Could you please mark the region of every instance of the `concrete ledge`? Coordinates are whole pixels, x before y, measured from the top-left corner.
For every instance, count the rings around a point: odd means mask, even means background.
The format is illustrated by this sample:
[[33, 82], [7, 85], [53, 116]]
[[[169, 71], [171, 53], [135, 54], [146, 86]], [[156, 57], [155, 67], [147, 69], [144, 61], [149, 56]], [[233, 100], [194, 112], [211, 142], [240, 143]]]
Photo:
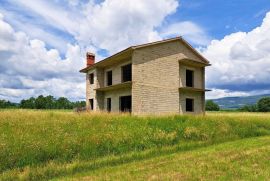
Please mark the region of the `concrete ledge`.
[[187, 91], [201, 92], [212, 91], [208, 89], [203, 89], [191, 87], [179, 87], [179, 91], [183, 90], [186, 91]]
[[116, 84], [104, 87], [94, 89], [94, 90], [99, 91], [106, 91], [119, 89], [124, 88], [130, 87], [131, 89], [132, 81], [127, 81], [127, 82]]

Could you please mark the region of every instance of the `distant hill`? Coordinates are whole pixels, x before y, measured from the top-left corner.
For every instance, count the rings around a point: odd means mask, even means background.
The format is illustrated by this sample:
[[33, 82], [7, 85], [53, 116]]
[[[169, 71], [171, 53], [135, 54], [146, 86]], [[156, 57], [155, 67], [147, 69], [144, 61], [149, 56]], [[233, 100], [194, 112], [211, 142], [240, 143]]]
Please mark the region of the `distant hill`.
[[270, 97], [270, 94], [265, 94], [263, 95], [248, 96], [236, 97], [227, 97], [216, 99], [212, 99], [213, 101], [219, 105], [221, 109], [236, 109], [245, 105], [249, 105], [256, 104], [258, 100], [264, 97]]

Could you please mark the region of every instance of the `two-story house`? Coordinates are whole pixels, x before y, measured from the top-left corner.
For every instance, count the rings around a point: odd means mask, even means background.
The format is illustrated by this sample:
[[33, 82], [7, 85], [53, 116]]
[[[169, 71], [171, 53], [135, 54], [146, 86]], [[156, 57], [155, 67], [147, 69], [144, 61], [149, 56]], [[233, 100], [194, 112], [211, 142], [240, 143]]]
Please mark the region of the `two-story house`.
[[86, 74], [86, 103], [88, 110], [99, 111], [125, 112], [128, 111], [136, 114], [145, 113], [205, 113], [205, 86], [205, 67], [211, 64], [180, 36], [175, 38], [149, 43], [130, 47], [111, 56], [99, 62], [95, 63], [95, 55], [91, 53], [87, 53], [87, 67], [79, 71]]

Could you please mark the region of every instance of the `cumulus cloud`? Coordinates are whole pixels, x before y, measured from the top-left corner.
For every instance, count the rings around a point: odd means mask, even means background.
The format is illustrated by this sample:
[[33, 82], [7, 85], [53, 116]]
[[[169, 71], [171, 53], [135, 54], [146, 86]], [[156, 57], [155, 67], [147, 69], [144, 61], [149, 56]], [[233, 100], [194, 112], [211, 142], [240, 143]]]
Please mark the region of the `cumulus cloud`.
[[161, 25], [165, 17], [175, 12], [178, 5], [178, 2], [174, 0], [158, 0], [160, 1], [152, 0], [145, 1], [143, 0], [138, 0], [135, 2], [123, 0], [107, 0], [100, 4], [89, 3], [83, 11], [86, 17], [85, 21], [81, 21], [79, 32], [77, 38], [80, 42], [91, 42], [96, 46], [107, 50], [111, 53], [114, 53], [128, 46], [145, 42], [162, 39], [161, 37], [155, 28]]
[[84, 78], [79, 75], [78, 71], [85, 63], [81, 57], [79, 45], [74, 45], [68, 44], [67, 52], [63, 60], [60, 56], [58, 50], [54, 49], [47, 49], [46, 45], [43, 41], [36, 39], [30, 39], [25, 33], [16, 31], [3, 19], [3, 15], [0, 15], [0, 58], [1, 56], [0, 65], [0, 98], [10, 99], [17, 102], [19, 99], [31, 96], [37, 96], [38, 94], [42, 94], [46, 95], [51, 94], [57, 96], [67, 96], [74, 99], [84, 97]]
[[[16, 11], [10, 11], [3, 6], [0, 9], [5, 16], [0, 14], [0, 97], [14, 101], [18, 101], [22, 98], [43, 94], [45, 95], [50, 94], [56, 96], [65, 96], [74, 99], [79, 99], [85, 97], [85, 76], [77, 72], [85, 65], [84, 55], [86, 51], [91, 51], [96, 54], [96, 58], [98, 61], [104, 58], [104, 54], [99, 52], [104, 50], [107, 56], [131, 45], [149, 42], [176, 35], [183, 35], [191, 42], [198, 45], [204, 45], [209, 42], [209, 38], [206, 34], [203, 28], [191, 21], [179, 22], [175, 22], [171, 25], [165, 26], [167, 17], [175, 12], [179, 6], [178, 0], [137, 0], [136, 3], [127, 0], [83, 1], [74, 0], [56, 1], [51, 1], [29, 0], [26, 3], [18, 0], [9, 0], [5, 3], [14, 8]], [[260, 45], [267, 48], [267, 42]]]
[[[261, 25], [249, 32], [237, 32], [226, 36], [221, 40], [213, 40], [207, 48], [202, 51], [203, 55], [210, 60], [212, 66], [207, 69], [207, 81], [208, 87], [216, 89], [226, 90], [231, 92], [235, 91], [248, 92], [255, 91], [259, 92], [263, 90], [270, 90], [270, 84], [269, 80], [270, 74], [270, 29], [270, 12], [266, 14], [266, 15]], [[224, 93], [221, 93], [222, 96]]]
[[227, 89], [217, 89], [215, 88], [213, 89], [209, 92], [206, 93], [206, 98], [209, 99], [215, 99], [225, 97], [233, 97], [244, 96], [248, 96], [252, 94], [250, 93], [249, 93], [242, 91], [231, 91]]
[[200, 26], [192, 22], [188, 21], [183, 21], [185, 22], [178, 22], [170, 25], [162, 29], [160, 34], [161, 34], [162, 37], [173, 36], [182, 36], [192, 43], [198, 45], [202, 45], [204, 46], [209, 44], [210, 42], [210, 38]]

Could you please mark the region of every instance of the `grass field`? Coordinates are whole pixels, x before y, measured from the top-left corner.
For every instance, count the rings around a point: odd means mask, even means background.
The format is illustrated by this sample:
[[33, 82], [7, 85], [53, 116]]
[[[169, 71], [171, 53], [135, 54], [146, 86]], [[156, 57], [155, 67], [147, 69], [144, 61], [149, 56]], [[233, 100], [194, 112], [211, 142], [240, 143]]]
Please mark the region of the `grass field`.
[[139, 117], [135, 116], [111, 114], [91, 114], [87, 113], [79, 114], [71, 112], [53, 111], [11, 110], [0, 110], [0, 180], [37, 180], [60, 179], [97, 180], [101, 179], [109, 180], [113, 179], [118, 180], [148, 179], [161, 180], [175, 179], [196, 180], [200, 178], [204, 180], [212, 179], [229, 180], [252, 180], [256, 179], [263, 180], [269, 177], [270, 169], [270, 114], [248, 113], [209, 113], [205, 116], [186, 116], [172, 115], [155, 117], [151, 116]]

